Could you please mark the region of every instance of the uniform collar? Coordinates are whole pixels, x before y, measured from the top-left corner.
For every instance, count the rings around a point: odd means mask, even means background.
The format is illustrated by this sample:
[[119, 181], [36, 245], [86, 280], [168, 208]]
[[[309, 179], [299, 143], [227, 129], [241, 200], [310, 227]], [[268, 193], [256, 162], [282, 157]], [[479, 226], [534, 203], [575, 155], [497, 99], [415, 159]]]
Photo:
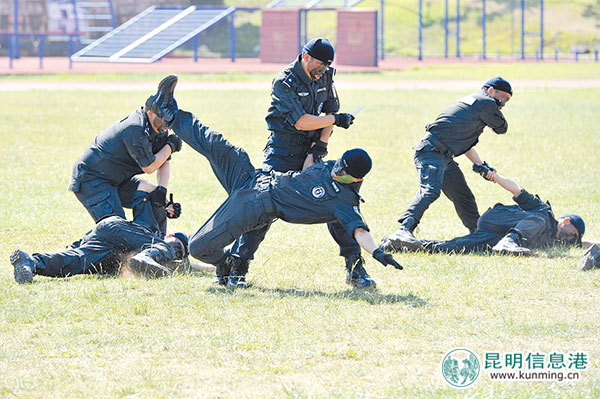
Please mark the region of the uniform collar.
[[140, 112], [142, 113], [144, 125], [144, 131], [147, 136], [151, 139], [152, 139], [158, 135], [154, 130], [151, 125], [147, 114], [144, 109], [142, 106]]
[[313, 82], [303, 69], [301, 65], [302, 54], [300, 54], [297, 59], [295, 63], [294, 62], [293, 70], [296, 76], [297, 76], [307, 85], [311, 85]]

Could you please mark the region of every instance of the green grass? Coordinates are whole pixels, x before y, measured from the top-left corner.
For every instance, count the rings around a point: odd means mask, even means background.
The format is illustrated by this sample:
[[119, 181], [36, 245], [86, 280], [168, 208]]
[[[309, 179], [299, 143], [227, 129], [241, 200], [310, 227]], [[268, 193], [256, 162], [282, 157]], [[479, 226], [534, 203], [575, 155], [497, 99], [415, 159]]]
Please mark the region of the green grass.
[[[540, 251], [531, 259], [481, 255], [459, 256], [400, 254], [395, 257], [406, 267], [403, 271], [385, 268], [367, 256], [367, 269], [380, 285], [376, 291], [354, 291], [344, 284], [343, 260], [324, 226], [301, 226], [276, 222], [249, 269], [250, 289], [232, 294], [213, 287], [208, 276], [189, 275], [150, 281], [112, 277], [82, 276], [66, 279], [36, 278], [31, 286], [16, 285], [7, 256], [17, 247], [31, 252], [59, 250], [92, 227], [91, 218], [67, 189], [72, 163], [98, 132], [143, 102], [148, 93], [40, 92], [5, 92], [0, 114], [4, 131], [0, 136], [0, 235], [0, 397], [222, 397], [315, 398], [470, 397], [503, 398], [600, 397], [600, 350], [598, 343], [600, 272], [577, 272], [580, 248]], [[575, 211], [585, 218], [588, 238], [599, 240], [600, 210], [598, 135], [594, 127], [600, 110], [598, 90], [519, 89], [505, 110], [511, 130], [504, 137], [485, 131], [477, 148], [485, 160], [532, 192], [550, 200], [557, 215]], [[417, 187], [411, 147], [420, 139], [424, 125], [464, 91], [345, 91], [340, 93], [344, 110], [368, 104], [349, 131], [337, 130], [329, 149], [332, 159], [349, 147], [362, 146], [372, 154], [375, 164], [361, 191], [367, 201], [361, 208], [376, 240], [398, 227], [395, 221], [411, 199]], [[446, 386], [441, 377], [440, 361], [454, 347], [469, 347], [482, 357], [484, 351], [589, 351], [590, 367], [577, 383], [497, 383], [484, 376], [464, 392]], [[260, 91], [217, 92], [183, 91], [177, 96], [180, 107], [194, 111], [204, 122], [225, 134], [232, 142], [247, 149], [256, 165], [267, 137], [263, 116], [268, 104], [268, 93]], [[181, 218], [171, 223], [171, 229], [194, 232], [225, 197], [205, 160], [188, 147], [173, 157], [171, 188], [184, 207]], [[465, 233], [449, 201], [442, 197], [427, 212], [416, 234], [423, 238], [447, 238]], [[467, 160], [458, 159], [483, 211], [497, 202], [510, 203], [510, 195], [470, 171]]]

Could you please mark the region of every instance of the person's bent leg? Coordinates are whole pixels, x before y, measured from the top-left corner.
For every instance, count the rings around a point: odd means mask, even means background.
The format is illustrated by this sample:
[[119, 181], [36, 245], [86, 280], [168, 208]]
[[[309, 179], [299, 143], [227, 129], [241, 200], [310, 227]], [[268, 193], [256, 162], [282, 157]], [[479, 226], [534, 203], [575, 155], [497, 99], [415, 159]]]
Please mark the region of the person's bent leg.
[[442, 190], [445, 195], [452, 201], [456, 211], [464, 226], [471, 232], [475, 232], [477, 228], [477, 222], [480, 216], [478, 210], [475, 198], [465, 179], [464, 175], [455, 161], [451, 161], [447, 166], [444, 175]]
[[439, 198], [442, 188], [445, 169], [449, 159], [435, 151], [418, 151], [415, 155], [415, 164], [417, 168], [419, 184], [419, 189], [412, 201], [408, 207], [398, 220], [403, 228], [412, 233], [420, 221], [424, 213], [433, 202]]
[[247, 180], [252, 178], [255, 169], [250, 160], [248, 155], [244, 149], [233, 145], [218, 132], [201, 123], [193, 114], [185, 111], [179, 110], [170, 128], [185, 142], [198, 152], [206, 157], [210, 164], [217, 178], [221, 184], [228, 193], [232, 193], [235, 189], [241, 187]]
[[81, 183], [79, 191], [74, 193], [76, 197], [84, 206], [96, 223], [108, 216], [113, 215], [120, 216], [124, 218], [125, 214], [119, 196], [117, 187], [107, 182], [102, 181], [99, 179], [95, 181]]

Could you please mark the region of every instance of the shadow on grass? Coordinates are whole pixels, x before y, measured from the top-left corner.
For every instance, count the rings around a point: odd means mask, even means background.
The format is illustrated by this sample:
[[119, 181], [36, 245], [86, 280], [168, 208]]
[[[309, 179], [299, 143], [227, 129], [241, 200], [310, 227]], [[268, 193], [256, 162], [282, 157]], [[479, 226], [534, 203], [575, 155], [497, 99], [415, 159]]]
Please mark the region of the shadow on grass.
[[[333, 293], [329, 293], [317, 290], [304, 290], [293, 288], [286, 289], [278, 288], [268, 288], [253, 284], [250, 284], [249, 289], [243, 291], [245, 295], [255, 297], [253, 291], [256, 291], [277, 296], [281, 298], [290, 297], [308, 298], [319, 297], [330, 299], [335, 299], [357, 301], [365, 302], [371, 305], [388, 304], [402, 303], [408, 306], [417, 308], [429, 305], [428, 301], [410, 293], [406, 295], [390, 294], [384, 294], [372, 289], [350, 289]], [[206, 292], [210, 294], [221, 295], [230, 295], [234, 292], [225, 288], [211, 287]]]

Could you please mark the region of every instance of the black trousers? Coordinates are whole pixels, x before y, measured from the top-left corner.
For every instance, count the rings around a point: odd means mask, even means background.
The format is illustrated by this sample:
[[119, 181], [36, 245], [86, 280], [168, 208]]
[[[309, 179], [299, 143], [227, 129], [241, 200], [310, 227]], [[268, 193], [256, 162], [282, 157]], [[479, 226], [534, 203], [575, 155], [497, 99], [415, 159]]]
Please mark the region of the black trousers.
[[[106, 180], [99, 178], [80, 183], [78, 191], [74, 193], [77, 198], [92, 217], [96, 223], [106, 217], [113, 215], [125, 218], [124, 208], [132, 208], [135, 193], [141, 180], [140, 178], [134, 177], [117, 186]], [[154, 216], [163, 235], [167, 233], [167, 216], [164, 208], [158, 207], [152, 207]]]
[[147, 247], [156, 247], [165, 254], [165, 259], [175, 259], [175, 253], [172, 247], [145, 227], [117, 216], [111, 216], [100, 221], [93, 229], [80, 240], [80, 245], [76, 248], [70, 248], [64, 251], [53, 253], [36, 253], [32, 256], [39, 262], [35, 269], [36, 274], [52, 277], [66, 277], [77, 274], [94, 273], [108, 273], [115, 272], [130, 253], [136, 253]]
[[276, 217], [274, 208], [267, 191], [262, 191], [256, 184], [257, 172], [251, 163], [248, 155], [242, 148], [234, 146], [219, 133], [206, 127], [191, 113], [179, 110], [171, 128], [184, 141], [194, 149], [207, 158], [217, 178], [229, 196], [213, 214], [190, 238], [190, 254], [201, 261], [213, 264], [219, 264], [225, 259], [226, 253], [224, 248], [236, 240], [244, 233], [265, 227]]
[[409, 206], [398, 220], [406, 229], [413, 231], [420, 221], [424, 213], [433, 202], [438, 199], [442, 191], [453, 203], [456, 211], [463, 224], [471, 233], [476, 230], [479, 214], [474, 196], [467, 184], [464, 176], [457, 163], [451, 158], [447, 157], [435, 150], [429, 145], [415, 152], [414, 161], [417, 169], [419, 181], [419, 189]]

